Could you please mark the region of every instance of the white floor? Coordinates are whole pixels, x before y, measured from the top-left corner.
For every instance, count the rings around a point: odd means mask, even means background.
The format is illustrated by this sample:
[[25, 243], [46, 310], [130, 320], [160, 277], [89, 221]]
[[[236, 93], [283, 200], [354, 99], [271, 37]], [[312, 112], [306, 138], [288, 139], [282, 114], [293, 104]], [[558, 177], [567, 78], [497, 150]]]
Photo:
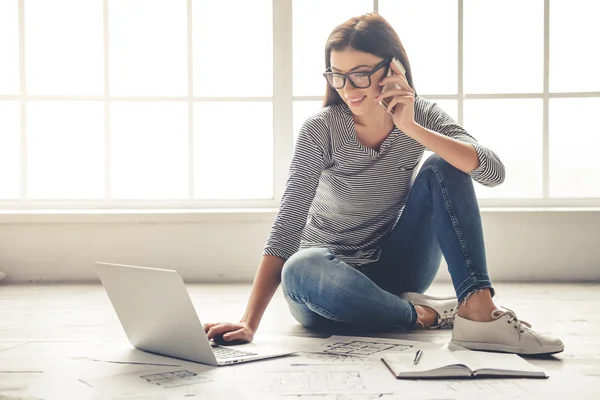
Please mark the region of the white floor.
[[[276, 361], [265, 361], [228, 367], [210, 368], [194, 363], [180, 363], [172, 359], [163, 359], [186, 366], [189, 370], [208, 373], [211, 382], [199, 386], [207, 389], [178, 397], [170, 389], [155, 397], [103, 397], [78, 380], [91, 375], [109, 375], [152, 367], [137, 364], [116, 364], [90, 359], [111, 360], [137, 359], [139, 352], [132, 350], [105, 293], [99, 284], [43, 285], [10, 285], [4, 282], [0, 287], [0, 399], [139, 399], [166, 399], [177, 398], [211, 400], [216, 399], [267, 398], [263, 396], [250, 396], [237, 376], [243, 371], [259, 370]], [[559, 336], [566, 344], [565, 352], [552, 356], [527, 360], [547, 370], [551, 378], [543, 380], [531, 379], [411, 381], [395, 380], [391, 374], [381, 378], [393, 386], [398, 398], [460, 399], [480, 397], [495, 398], [600, 398], [600, 325], [600, 284], [510, 284], [497, 283], [498, 303], [516, 311], [520, 318], [533, 324], [536, 330]], [[256, 340], [266, 342], [274, 335], [284, 335], [288, 343], [314, 338], [324, 338], [331, 334], [374, 336], [441, 343], [447, 343], [451, 334], [450, 330], [366, 332], [311, 332], [299, 326], [289, 314], [283, 298], [279, 290], [266, 313]], [[203, 322], [222, 320], [237, 321], [242, 313], [250, 289], [250, 285], [188, 285], [190, 293]], [[365, 400], [378, 397], [309, 396], [305, 399]], [[451, 291], [449, 284], [436, 284], [429, 292], [437, 295]]]

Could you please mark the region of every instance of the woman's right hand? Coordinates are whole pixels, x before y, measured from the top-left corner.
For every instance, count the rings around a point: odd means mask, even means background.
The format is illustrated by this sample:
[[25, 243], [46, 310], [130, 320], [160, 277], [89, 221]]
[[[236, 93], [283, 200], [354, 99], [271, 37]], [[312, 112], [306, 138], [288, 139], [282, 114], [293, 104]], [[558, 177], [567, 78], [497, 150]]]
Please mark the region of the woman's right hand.
[[223, 339], [227, 341], [237, 340], [241, 340], [249, 343], [253, 340], [255, 331], [249, 327], [246, 323], [238, 323], [236, 324], [224, 322], [219, 322], [217, 323], [208, 323], [203, 325], [204, 330], [207, 335], [209, 340], [213, 339], [216, 335], [223, 335]]
[[277, 256], [264, 255], [261, 260], [255, 279], [247, 306], [246, 311], [238, 324], [224, 322], [212, 323], [208, 323], [203, 325], [204, 330], [210, 340], [219, 335], [223, 335], [225, 341], [239, 340], [245, 342], [251, 342], [258, 327], [263, 314], [269, 302], [280, 283], [281, 279], [281, 273], [285, 260]]

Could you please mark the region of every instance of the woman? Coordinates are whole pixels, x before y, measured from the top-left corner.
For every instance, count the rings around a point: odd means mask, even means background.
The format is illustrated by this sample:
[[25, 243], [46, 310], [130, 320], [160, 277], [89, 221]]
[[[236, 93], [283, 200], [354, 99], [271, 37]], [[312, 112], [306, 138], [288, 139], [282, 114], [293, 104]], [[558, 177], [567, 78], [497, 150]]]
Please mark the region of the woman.
[[[434, 103], [416, 96], [409, 62], [401, 42], [391, 26], [379, 15], [373, 13], [351, 19], [335, 28], [327, 40], [325, 54], [327, 89], [323, 109], [305, 121], [299, 133], [280, 209], [267, 241], [244, 316], [238, 324], [212, 323], [204, 325], [208, 338], [251, 341], [268, 304], [280, 282], [293, 317], [305, 327], [348, 324], [428, 328], [452, 326], [452, 342], [467, 348], [525, 354], [559, 353], [564, 348], [561, 340], [539, 335], [511, 311], [497, 309], [492, 299], [494, 292], [487, 269], [481, 218], [472, 180], [491, 188], [504, 181], [504, 166], [495, 153], [478, 142]], [[443, 255], [447, 262], [456, 294], [449, 298], [434, 298], [423, 294], [436, 276]], [[387, 83], [397, 83], [400, 87], [386, 92], [386, 97], [394, 96], [387, 110], [380, 105], [381, 89]], [[425, 161], [415, 178], [425, 148], [435, 153]], [[407, 70], [405, 74], [390, 61], [395, 56]], [[390, 67], [395, 76], [385, 77]]]

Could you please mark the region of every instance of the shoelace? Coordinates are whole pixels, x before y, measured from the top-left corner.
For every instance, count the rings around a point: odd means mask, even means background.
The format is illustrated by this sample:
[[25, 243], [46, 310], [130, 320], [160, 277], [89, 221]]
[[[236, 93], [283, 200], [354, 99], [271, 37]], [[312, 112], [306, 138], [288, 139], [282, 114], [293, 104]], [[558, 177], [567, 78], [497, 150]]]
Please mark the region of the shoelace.
[[449, 327], [453, 326], [457, 310], [456, 311], [453, 307], [451, 310], [450, 308], [450, 312], [448, 315], [448, 311], [444, 310], [444, 314], [443, 316], [438, 314], [438, 323], [430, 327], [430, 329], [433, 329]]
[[527, 328], [531, 328], [531, 324], [521, 320], [517, 317], [515, 312], [505, 307], [501, 307], [507, 310], [503, 312], [501, 311], [494, 311], [494, 318], [498, 319], [506, 315], [510, 317], [506, 322], [510, 324], [514, 322], [515, 323], [514, 328], [518, 329], [519, 333], [524, 333]]

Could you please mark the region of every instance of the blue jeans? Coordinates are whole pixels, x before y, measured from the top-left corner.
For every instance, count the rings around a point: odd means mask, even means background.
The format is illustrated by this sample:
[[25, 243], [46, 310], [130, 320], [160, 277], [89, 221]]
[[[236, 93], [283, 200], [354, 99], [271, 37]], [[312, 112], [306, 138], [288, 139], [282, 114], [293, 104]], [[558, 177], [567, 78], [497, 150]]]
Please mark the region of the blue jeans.
[[437, 274], [443, 255], [447, 263], [458, 301], [462, 302], [469, 294], [488, 287], [494, 293], [487, 269], [481, 218], [472, 178], [433, 153], [424, 163], [415, 180], [403, 212], [390, 234], [382, 244], [379, 261], [361, 267], [354, 267], [340, 260], [327, 248], [310, 248], [300, 250], [287, 260], [282, 271], [282, 289], [293, 317], [305, 327], [314, 327], [331, 323], [410, 327], [415, 325], [417, 316], [414, 306], [398, 296], [405, 292], [425, 293]]

